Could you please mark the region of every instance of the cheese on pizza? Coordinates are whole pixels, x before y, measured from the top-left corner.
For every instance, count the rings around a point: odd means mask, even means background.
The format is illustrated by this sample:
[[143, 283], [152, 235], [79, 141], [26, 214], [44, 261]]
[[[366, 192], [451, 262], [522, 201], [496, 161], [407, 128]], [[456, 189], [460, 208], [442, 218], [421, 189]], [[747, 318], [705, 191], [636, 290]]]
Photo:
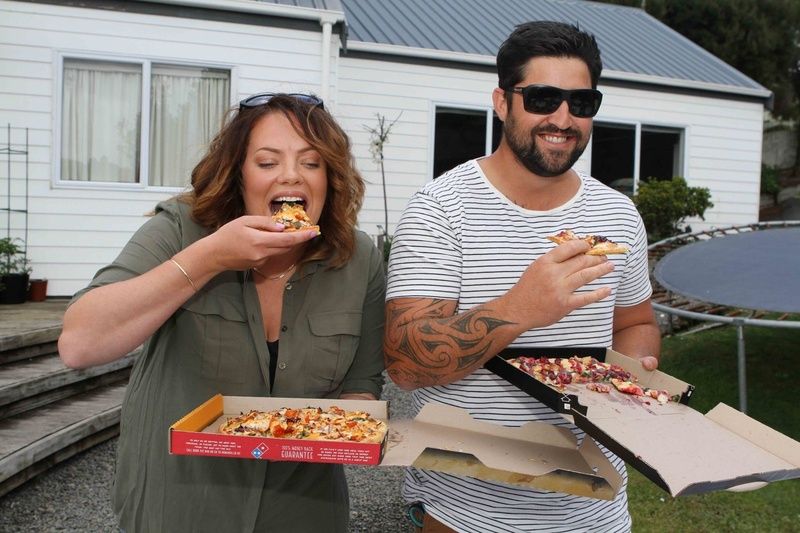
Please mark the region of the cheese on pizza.
[[284, 202], [281, 206], [280, 210], [272, 216], [273, 220], [284, 225], [286, 231], [313, 230], [319, 231], [319, 226], [313, 224], [301, 204], [289, 202]]
[[219, 431], [226, 434], [280, 438], [319, 440], [330, 440], [375, 443], [382, 442], [388, 429], [386, 423], [372, 417], [369, 413], [362, 411], [346, 411], [336, 406], [332, 406], [324, 410], [318, 407], [296, 408], [284, 408], [268, 411], [252, 411], [230, 418], [219, 426]]
[[630, 250], [625, 246], [615, 243], [604, 236], [594, 235], [578, 236], [571, 230], [564, 230], [555, 235], [548, 236], [547, 239], [558, 244], [574, 240], [584, 240], [591, 246], [590, 250], [585, 254], [589, 255], [599, 255], [622, 254], [626, 253]]
[[645, 388], [636, 384], [637, 378], [628, 371], [617, 365], [601, 362], [591, 356], [563, 358], [531, 357], [522, 356], [506, 360], [508, 363], [547, 385], [553, 386], [560, 390], [571, 384], [586, 384], [587, 389], [601, 393], [611, 393], [612, 387], [622, 393], [638, 397], [655, 399], [661, 405], [673, 399], [667, 391]]

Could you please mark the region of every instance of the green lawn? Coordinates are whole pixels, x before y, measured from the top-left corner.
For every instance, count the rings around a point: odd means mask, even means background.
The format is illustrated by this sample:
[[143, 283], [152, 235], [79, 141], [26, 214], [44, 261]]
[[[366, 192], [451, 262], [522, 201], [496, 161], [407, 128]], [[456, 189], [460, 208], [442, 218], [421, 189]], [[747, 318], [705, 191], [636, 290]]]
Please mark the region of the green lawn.
[[[734, 493], [725, 491], [673, 498], [629, 466], [630, 481], [628, 491], [635, 532], [725, 532], [729, 531], [764, 532], [800, 532], [800, 479], [772, 483], [757, 491]], [[747, 327], [745, 331], [748, 389], [748, 415], [796, 440], [800, 440], [800, 386], [800, 330]], [[737, 356], [736, 328], [726, 326], [688, 335], [664, 338], [660, 369], [696, 386], [690, 405], [704, 414], [720, 402], [738, 408]]]

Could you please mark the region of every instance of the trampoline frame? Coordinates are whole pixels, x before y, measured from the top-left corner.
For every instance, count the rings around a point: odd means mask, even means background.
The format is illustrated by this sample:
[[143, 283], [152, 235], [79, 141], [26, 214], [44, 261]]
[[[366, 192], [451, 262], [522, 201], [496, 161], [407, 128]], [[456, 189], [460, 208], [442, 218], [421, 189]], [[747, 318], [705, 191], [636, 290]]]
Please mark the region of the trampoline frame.
[[[735, 325], [737, 329], [737, 350], [739, 410], [746, 414], [747, 406], [746, 369], [746, 353], [744, 331], [745, 325], [763, 327], [800, 329], [800, 321], [787, 321], [724, 316], [685, 310], [658, 303], [652, 302], [654, 310], [668, 314], [690, 319], [708, 322], [712, 322]], [[659, 241], [648, 246], [648, 250], [652, 251], [658, 248], [676, 241], [684, 241], [691, 238], [694, 242], [716, 238], [723, 238], [730, 235], [753, 231], [781, 228], [800, 227], [800, 221], [771, 221], [739, 226], [734, 226], [706, 231], [682, 234]], [[658, 283], [653, 274], [655, 263], [651, 267], [651, 283]], [[671, 293], [676, 291], [667, 291]]]

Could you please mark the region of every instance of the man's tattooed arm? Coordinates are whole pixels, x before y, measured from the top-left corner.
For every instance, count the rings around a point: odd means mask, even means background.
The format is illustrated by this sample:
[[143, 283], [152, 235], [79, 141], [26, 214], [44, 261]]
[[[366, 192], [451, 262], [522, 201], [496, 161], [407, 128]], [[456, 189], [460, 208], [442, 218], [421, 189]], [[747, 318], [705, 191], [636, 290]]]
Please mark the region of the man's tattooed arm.
[[384, 339], [384, 351], [387, 370], [392, 380], [400, 387], [407, 390], [422, 387], [449, 383], [462, 378], [479, 368], [488, 360], [513, 341], [524, 329], [520, 324], [499, 318], [500, 313], [490, 302], [456, 315], [457, 302], [452, 300], [417, 298], [401, 298], [388, 301], [386, 307], [386, 323]]

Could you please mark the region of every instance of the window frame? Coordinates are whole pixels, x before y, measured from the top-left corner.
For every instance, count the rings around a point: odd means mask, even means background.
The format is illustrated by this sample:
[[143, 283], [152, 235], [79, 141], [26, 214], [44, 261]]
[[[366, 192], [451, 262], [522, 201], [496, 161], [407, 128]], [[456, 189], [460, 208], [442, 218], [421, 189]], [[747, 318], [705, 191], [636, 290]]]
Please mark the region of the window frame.
[[[236, 65], [176, 58], [170, 58], [76, 52], [62, 50], [56, 52], [55, 69], [55, 103], [53, 117], [52, 175], [51, 184], [54, 189], [69, 189], [150, 191], [156, 192], [179, 193], [187, 187], [159, 186], [149, 184], [150, 113], [152, 69], [153, 64], [181, 67], [188, 67], [227, 70], [229, 74], [229, 108], [236, 103], [238, 75]], [[89, 61], [122, 63], [140, 66], [142, 74], [141, 101], [141, 128], [139, 140], [139, 181], [134, 183], [126, 183], [74, 180], [61, 180], [62, 127], [64, 88], [64, 62], [71, 59]]]
[[[634, 158], [633, 195], [637, 194], [640, 181], [642, 131], [650, 127], [675, 131], [680, 133], [679, 153], [680, 163], [680, 175], [686, 176], [688, 169], [688, 149], [690, 133], [690, 125], [671, 122], [612, 119], [594, 119], [592, 126], [599, 124], [603, 125], [629, 127], [634, 126]], [[588, 164], [591, 169], [594, 146], [594, 135], [592, 135], [587, 152], [589, 156]], [[586, 151], [582, 157], [587, 156]]]
[[468, 111], [472, 112], [477, 111], [485, 112], [486, 120], [484, 151], [484, 156], [490, 155], [492, 151], [494, 109], [492, 105], [485, 105], [465, 104], [461, 102], [456, 103], [438, 100], [431, 100], [429, 111], [428, 160], [428, 168], [427, 173], [429, 177], [428, 181], [432, 181], [439, 176], [433, 176], [435, 164], [435, 146], [436, 124], [437, 108], [443, 108]]

